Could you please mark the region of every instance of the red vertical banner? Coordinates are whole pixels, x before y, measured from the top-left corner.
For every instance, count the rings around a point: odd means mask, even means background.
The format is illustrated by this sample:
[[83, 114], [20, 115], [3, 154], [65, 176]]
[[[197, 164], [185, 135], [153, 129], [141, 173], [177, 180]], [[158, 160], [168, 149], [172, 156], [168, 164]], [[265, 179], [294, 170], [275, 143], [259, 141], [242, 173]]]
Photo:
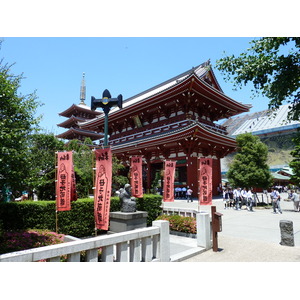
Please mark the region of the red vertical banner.
[[163, 201], [166, 202], [173, 202], [174, 200], [174, 180], [175, 174], [176, 162], [174, 161], [165, 161], [164, 166], [164, 180], [163, 197]]
[[199, 158], [199, 188], [200, 186], [199, 201], [200, 205], [212, 205], [212, 159], [210, 158], [206, 158], [203, 157]]
[[71, 194], [71, 201], [76, 201], [78, 197], [77, 198], [76, 182], [75, 172], [74, 170], [74, 166], [72, 163], [73, 168], [72, 166], [72, 173], [71, 177], [72, 179]]
[[139, 198], [142, 198], [143, 196], [142, 176], [142, 157], [140, 156], [133, 156], [135, 157], [131, 157], [131, 185], [132, 191], [131, 189], [132, 196]]
[[95, 180], [94, 203], [94, 210], [95, 224], [97, 229], [108, 230], [109, 224], [110, 203], [112, 182], [112, 153], [110, 148], [103, 149], [95, 149], [96, 169]]
[[73, 184], [72, 176], [73, 172], [73, 161], [72, 150], [67, 152], [57, 152], [57, 171], [56, 194], [56, 207], [57, 211], [67, 211], [71, 209], [72, 190]]

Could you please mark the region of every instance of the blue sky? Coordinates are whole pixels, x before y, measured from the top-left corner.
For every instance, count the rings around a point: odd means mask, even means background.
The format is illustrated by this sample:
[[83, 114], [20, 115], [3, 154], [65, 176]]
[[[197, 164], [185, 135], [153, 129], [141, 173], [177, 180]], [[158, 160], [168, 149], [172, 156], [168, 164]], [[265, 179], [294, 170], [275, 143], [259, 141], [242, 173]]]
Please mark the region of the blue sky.
[[[27, 38], [4, 37], [0, 56], [7, 63], [15, 63], [12, 67], [13, 74], [21, 74], [25, 77], [21, 84], [20, 92], [25, 95], [35, 90], [38, 98], [44, 105], [38, 109], [38, 114], [44, 115], [40, 125], [47, 130], [56, 134], [64, 131], [55, 125], [66, 119], [57, 115], [74, 103], [79, 104], [80, 87], [83, 71], [85, 75], [87, 95], [86, 104], [90, 105], [91, 96], [100, 97], [104, 89], [109, 89], [113, 97], [122, 94], [124, 99], [128, 98], [181, 73], [210, 59], [214, 67], [216, 60], [222, 57], [224, 53], [237, 55], [249, 47], [249, 43], [253, 38], [245, 38], [237, 37], [227, 38], [223, 37], [217, 38], [210, 37], [142, 38], [135, 37], [127, 38], [100, 37], [68, 38], [35, 37]], [[251, 112], [266, 109], [268, 103], [267, 99], [258, 98], [251, 100], [251, 85], [235, 92], [231, 83], [225, 83], [222, 76], [215, 67], [214, 69], [216, 76], [225, 93], [232, 98], [243, 103], [251, 103], [253, 107]]]
[[[14, 12], [2, 14], [0, 20], [0, 38], [3, 42], [0, 51], [0, 57], [10, 64], [15, 63], [12, 68], [12, 72], [17, 75], [22, 73], [25, 78], [21, 84], [20, 93], [27, 94], [36, 90], [38, 98], [44, 105], [38, 109], [38, 114], [44, 115], [40, 126], [48, 131], [58, 134], [65, 130], [55, 126], [66, 119], [57, 115], [74, 103], [78, 105], [82, 73], [85, 72], [87, 96], [86, 104], [90, 105], [91, 96], [100, 97], [104, 89], [109, 89], [113, 97], [122, 94], [125, 99], [152, 87], [210, 59], [213, 66], [224, 53], [237, 55], [249, 47], [249, 42], [257, 36], [295, 36], [298, 28], [298, 11], [288, 9], [292, 0], [286, 0], [284, 7], [268, 0], [254, 0], [244, 5], [238, 0], [217, 1], [206, 3], [196, 0], [179, 1], [175, 0], [154, 0], [146, 3], [136, 0], [123, 1], [119, 0], [106, 1], [86, 0], [85, 2], [73, 0], [60, 1], [56, 0], [41, 2], [37, 0], [11, 0], [2, 4], [3, 12]], [[267, 109], [268, 100], [261, 97], [251, 100], [251, 85], [234, 92], [231, 83], [224, 82], [222, 75], [214, 68], [217, 79], [226, 94], [237, 101], [254, 105], [251, 112]]]

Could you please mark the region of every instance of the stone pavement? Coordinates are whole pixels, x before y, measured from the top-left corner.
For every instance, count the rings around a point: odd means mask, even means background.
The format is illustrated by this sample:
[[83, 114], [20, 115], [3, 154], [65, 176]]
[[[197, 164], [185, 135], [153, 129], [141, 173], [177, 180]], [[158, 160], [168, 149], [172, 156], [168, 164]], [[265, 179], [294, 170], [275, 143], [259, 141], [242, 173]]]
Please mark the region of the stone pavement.
[[[177, 237], [171, 236], [170, 240], [171, 246], [171, 257], [172, 261], [199, 262], [211, 261], [218, 262], [224, 261], [233, 262], [245, 262], [250, 261], [254, 262], [269, 261], [277, 262], [296, 261], [300, 261], [300, 212], [293, 212], [293, 203], [282, 200], [287, 198], [287, 194], [281, 194], [282, 198], [281, 203], [283, 214], [273, 214], [273, 209], [257, 208], [254, 207], [254, 212], [250, 212], [245, 209], [238, 211], [231, 209], [224, 209], [223, 202], [220, 197], [214, 198], [213, 203], [216, 207], [217, 211], [223, 214], [222, 219], [223, 230], [218, 235], [218, 243], [219, 251], [215, 252], [211, 250], [206, 251], [202, 248], [197, 247], [196, 243], [196, 239]], [[295, 247], [282, 246], [279, 244], [281, 240], [279, 224], [280, 220], [289, 220], [293, 221]], [[211, 206], [204, 206], [198, 207], [198, 202], [196, 201], [189, 203], [185, 200], [176, 200], [173, 202], [168, 202], [164, 203], [164, 207], [180, 208], [186, 208], [209, 212], [210, 213]]]
[[173, 235], [170, 235], [170, 246], [171, 258], [171, 262], [177, 262], [185, 260], [203, 252], [206, 251], [205, 248], [199, 247], [197, 247], [197, 240], [194, 238], [190, 238]]

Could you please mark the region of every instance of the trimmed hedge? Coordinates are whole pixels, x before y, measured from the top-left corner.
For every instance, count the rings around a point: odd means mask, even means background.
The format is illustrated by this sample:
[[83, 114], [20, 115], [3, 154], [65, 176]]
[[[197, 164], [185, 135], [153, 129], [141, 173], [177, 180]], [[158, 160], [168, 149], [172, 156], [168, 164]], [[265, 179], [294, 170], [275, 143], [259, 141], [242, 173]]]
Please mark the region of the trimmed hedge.
[[[39, 201], [35, 202], [31, 201], [20, 202], [0, 203], [0, 228], [0, 234], [2, 230], [25, 230], [34, 228], [55, 231], [56, 216], [55, 215], [55, 201]], [[94, 235], [94, 205], [93, 199], [79, 199], [71, 204], [71, 210], [69, 211], [58, 212], [58, 229], [59, 233], [71, 235], [77, 237], [82, 237]], [[144, 194], [144, 198], [137, 198], [137, 210], [148, 212], [147, 226], [151, 226], [153, 220], [157, 218], [161, 212], [161, 205], [162, 197], [159, 195]], [[120, 211], [120, 202], [118, 197], [112, 197], [110, 211]]]

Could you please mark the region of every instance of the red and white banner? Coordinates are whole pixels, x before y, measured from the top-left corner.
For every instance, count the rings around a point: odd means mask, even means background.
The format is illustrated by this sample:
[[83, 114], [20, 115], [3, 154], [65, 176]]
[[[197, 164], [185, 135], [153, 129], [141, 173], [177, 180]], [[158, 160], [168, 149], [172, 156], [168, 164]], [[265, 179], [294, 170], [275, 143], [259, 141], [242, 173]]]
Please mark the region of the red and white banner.
[[210, 158], [203, 158], [203, 157], [198, 159], [199, 161], [199, 171], [198, 178], [200, 190], [199, 197], [199, 201], [200, 205], [212, 205], [212, 159]]
[[139, 198], [142, 198], [143, 196], [142, 174], [142, 157], [140, 156], [133, 156], [135, 157], [131, 157], [131, 185], [132, 191], [131, 189], [132, 196]]
[[174, 200], [174, 180], [175, 174], [176, 162], [174, 161], [165, 161], [164, 166], [164, 180], [163, 197], [163, 201], [166, 202], [173, 202]]
[[110, 148], [103, 149], [95, 149], [96, 167], [95, 181], [94, 204], [94, 210], [95, 224], [97, 229], [108, 230], [109, 224], [110, 203], [112, 182], [112, 153]]
[[76, 180], [74, 168], [74, 166], [72, 163], [73, 168], [72, 169], [72, 176], [71, 174], [72, 180], [71, 196], [71, 201], [76, 201], [78, 199], [76, 187]]
[[71, 201], [74, 194], [72, 191], [74, 186], [74, 182], [73, 181], [72, 176], [74, 172], [72, 151], [66, 152], [57, 152], [57, 171], [56, 194], [56, 207], [57, 211], [67, 211], [71, 209]]

